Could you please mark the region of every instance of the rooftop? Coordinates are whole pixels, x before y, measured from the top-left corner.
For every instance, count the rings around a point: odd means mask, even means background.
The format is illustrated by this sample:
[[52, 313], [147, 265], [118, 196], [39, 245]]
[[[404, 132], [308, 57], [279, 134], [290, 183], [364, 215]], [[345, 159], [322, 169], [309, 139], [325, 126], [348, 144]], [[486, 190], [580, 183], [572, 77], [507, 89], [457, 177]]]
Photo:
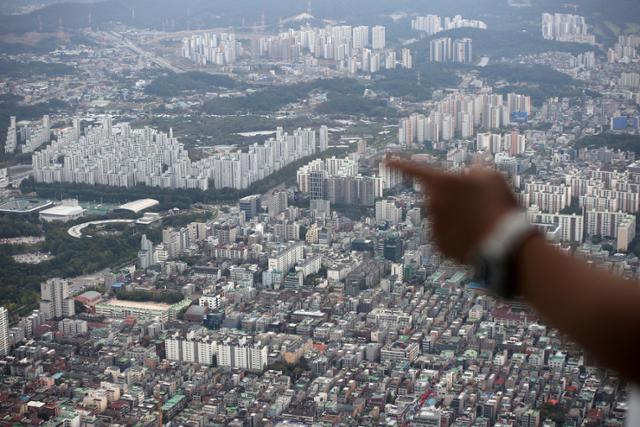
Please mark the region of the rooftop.
[[80, 214], [84, 212], [84, 208], [80, 206], [76, 206], [58, 205], [60, 206], [55, 206], [41, 211], [40, 213], [41, 215], [56, 216], [64, 216], [75, 215]]
[[94, 300], [100, 298], [101, 298], [102, 294], [96, 291], [89, 290], [77, 296], [83, 298], [85, 298], [89, 300]]
[[118, 209], [123, 210], [127, 210], [136, 213], [138, 213], [144, 210], [159, 204], [159, 201], [154, 199], [141, 199], [126, 203], [118, 207]]
[[47, 207], [52, 206], [52, 202], [48, 200], [44, 201], [36, 199], [23, 199], [19, 198], [6, 201], [0, 205], [0, 212], [17, 213], [29, 213], [34, 212]]
[[103, 305], [107, 305], [115, 307], [132, 308], [142, 309], [149, 310], [161, 310], [165, 311], [170, 309], [171, 305], [170, 304], [153, 302], [151, 301], [138, 301], [120, 300], [115, 298], [100, 304]]

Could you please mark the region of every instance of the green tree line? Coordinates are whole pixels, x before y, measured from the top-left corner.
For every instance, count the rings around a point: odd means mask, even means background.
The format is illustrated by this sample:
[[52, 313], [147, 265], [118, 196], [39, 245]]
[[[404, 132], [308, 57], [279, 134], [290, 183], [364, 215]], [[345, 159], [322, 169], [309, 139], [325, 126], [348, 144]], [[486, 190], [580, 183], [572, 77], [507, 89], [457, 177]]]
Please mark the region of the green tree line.
[[34, 308], [38, 300], [40, 283], [52, 277], [68, 278], [91, 273], [126, 262], [136, 257], [142, 232], [133, 227], [127, 230], [120, 236], [112, 236], [106, 237], [96, 236], [91, 238], [77, 239], [70, 237], [67, 233], [68, 224], [45, 224], [45, 242], [24, 249], [33, 250], [38, 250], [51, 253], [53, 258], [45, 262], [33, 265], [17, 263], [12, 257], [15, 252], [9, 245], [0, 245], [0, 287], [3, 291], [0, 295], [0, 305], [6, 306], [10, 311], [24, 313]]
[[41, 75], [48, 77], [57, 77], [72, 74], [76, 72], [76, 68], [60, 63], [47, 63], [39, 61], [22, 62], [5, 60], [0, 60], [0, 76], [7, 78], [26, 78]]
[[153, 302], [171, 304], [177, 303], [183, 300], [184, 296], [178, 291], [167, 290], [157, 291], [152, 291], [141, 289], [135, 289], [128, 291], [120, 291], [116, 293], [116, 298], [120, 300], [136, 301], [141, 302]]
[[33, 218], [33, 216], [28, 216], [25, 218], [15, 215], [4, 215], [0, 214], [0, 238], [12, 238], [19, 237], [38, 236], [42, 235], [42, 231], [38, 224], [37, 218]]
[[633, 152], [637, 155], [640, 155], [640, 135], [623, 134], [603, 133], [604, 134], [592, 135], [581, 138], [574, 142], [574, 148], [601, 148], [606, 147], [613, 149]]
[[234, 79], [225, 75], [216, 75], [208, 73], [193, 71], [195, 72], [178, 73], [172, 73], [160, 76], [154, 79], [145, 89], [145, 93], [152, 95], [166, 97], [172, 97], [184, 92], [205, 92], [222, 88], [232, 88], [238, 85]]

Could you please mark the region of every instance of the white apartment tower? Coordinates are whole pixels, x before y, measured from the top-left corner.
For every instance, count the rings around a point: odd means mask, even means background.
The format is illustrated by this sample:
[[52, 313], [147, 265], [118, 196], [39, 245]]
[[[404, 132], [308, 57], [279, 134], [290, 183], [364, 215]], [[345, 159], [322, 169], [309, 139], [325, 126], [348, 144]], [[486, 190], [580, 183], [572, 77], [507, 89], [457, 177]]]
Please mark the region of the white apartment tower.
[[9, 350], [9, 327], [8, 310], [4, 307], [0, 307], [0, 356], [4, 356], [8, 354]]
[[320, 128], [319, 133], [319, 150], [320, 152], [324, 151], [328, 149], [329, 139], [329, 131], [327, 126], [323, 124]]
[[41, 283], [41, 290], [40, 311], [46, 321], [55, 318], [70, 317], [75, 315], [75, 311], [74, 300], [70, 297], [69, 284], [66, 280], [58, 278], [53, 278]]
[[372, 48], [375, 50], [381, 50], [385, 49], [386, 43], [386, 30], [384, 26], [374, 26], [372, 29]]
[[402, 219], [402, 208], [398, 206], [395, 201], [391, 200], [380, 200], [375, 203], [376, 221], [381, 222], [385, 221], [393, 225], [398, 224]]
[[413, 67], [413, 60], [412, 56], [411, 51], [410, 49], [404, 48], [401, 53], [402, 57], [402, 64], [403, 68], [408, 69], [412, 69]]
[[353, 28], [352, 37], [353, 48], [357, 50], [365, 48], [369, 45], [369, 26], [359, 26]]
[[5, 153], [14, 153], [17, 148], [17, 134], [16, 117], [11, 115], [10, 120], [10, 124], [7, 133], [6, 141], [5, 146]]

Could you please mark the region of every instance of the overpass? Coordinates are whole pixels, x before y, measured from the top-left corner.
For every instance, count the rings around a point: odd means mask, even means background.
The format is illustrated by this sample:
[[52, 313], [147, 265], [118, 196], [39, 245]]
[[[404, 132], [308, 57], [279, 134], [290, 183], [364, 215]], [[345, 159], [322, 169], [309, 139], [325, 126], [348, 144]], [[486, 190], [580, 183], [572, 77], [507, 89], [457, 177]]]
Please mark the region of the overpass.
[[72, 237], [78, 239], [82, 238], [82, 230], [90, 226], [96, 225], [115, 224], [119, 223], [126, 224], [135, 222], [135, 220], [129, 219], [112, 219], [110, 220], [102, 220], [92, 221], [80, 224], [73, 226], [68, 229], [68, 234]]

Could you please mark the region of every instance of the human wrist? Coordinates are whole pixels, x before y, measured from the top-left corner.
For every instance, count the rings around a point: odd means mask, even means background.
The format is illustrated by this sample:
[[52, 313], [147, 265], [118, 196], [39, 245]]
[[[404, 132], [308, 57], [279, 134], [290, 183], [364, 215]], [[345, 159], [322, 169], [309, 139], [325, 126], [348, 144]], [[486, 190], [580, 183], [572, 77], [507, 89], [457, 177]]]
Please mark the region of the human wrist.
[[540, 247], [541, 246], [546, 244], [546, 241], [543, 235], [539, 231], [532, 230], [532, 232], [522, 240], [519, 246], [513, 251], [512, 258], [512, 263], [515, 269], [513, 276], [515, 293], [518, 295], [522, 295], [526, 293], [527, 282], [529, 277], [527, 270], [529, 265], [528, 262]]
[[466, 258], [473, 260], [479, 256], [486, 257], [504, 257], [514, 243], [510, 240], [518, 240], [514, 234], [523, 233], [517, 229], [529, 229], [522, 224], [527, 224], [524, 213], [514, 206], [513, 208], [506, 208], [500, 211], [501, 213], [492, 215], [492, 220], [484, 232], [480, 233], [480, 237], [473, 245]]
[[477, 245], [474, 255], [473, 265], [476, 269], [476, 278], [485, 284], [489, 291], [497, 296], [509, 299], [517, 295], [519, 277], [517, 260], [522, 245], [533, 235], [537, 233], [528, 222], [523, 212], [513, 209], [498, 218], [492, 228]]

